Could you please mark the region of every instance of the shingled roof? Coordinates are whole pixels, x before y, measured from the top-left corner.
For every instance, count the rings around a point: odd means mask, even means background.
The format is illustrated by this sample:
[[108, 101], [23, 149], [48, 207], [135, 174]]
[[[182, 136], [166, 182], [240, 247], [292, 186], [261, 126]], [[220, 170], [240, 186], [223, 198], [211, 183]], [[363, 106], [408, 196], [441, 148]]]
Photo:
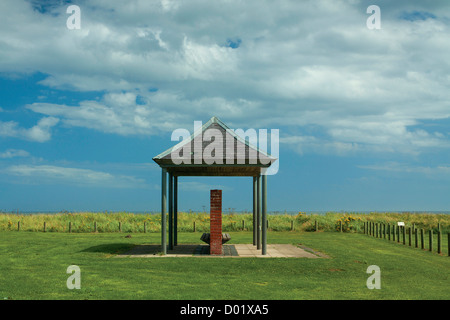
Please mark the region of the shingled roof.
[[210, 120], [197, 130], [187, 139], [183, 140], [174, 146], [154, 157], [153, 160], [160, 166], [167, 169], [169, 173], [179, 176], [258, 176], [261, 172], [261, 168], [267, 168], [277, 159], [247, 141], [239, 136], [217, 117], [212, 117]]

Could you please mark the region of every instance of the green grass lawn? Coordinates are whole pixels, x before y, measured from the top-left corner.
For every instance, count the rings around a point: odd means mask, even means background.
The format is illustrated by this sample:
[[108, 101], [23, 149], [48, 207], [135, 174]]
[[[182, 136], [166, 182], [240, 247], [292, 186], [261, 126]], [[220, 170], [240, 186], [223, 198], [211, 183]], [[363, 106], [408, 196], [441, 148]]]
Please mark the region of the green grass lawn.
[[[267, 242], [301, 244], [327, 254], [331, 259], [281, 258], [205, 258], [192, 257], [174, 258], [113, 258], [118, 252], [122, 252], [138, 244], [150, 243], [157, 244], [160, 240], [159, 233], [133, 234], [129, 239], [122, 233], [83, 233], [31, 232], [3, 231], [0, 235], [0, 299], [203, 299], [259, 299], [263, 300], [312, 299], [450, 299], [450, 261], [446, 248], [443, 255], [429, 252], [361, 234], [330, 232], [269, 232]], [[81, 267], [81, 289], [68, 290], [65, 284], [69, 275], [65, 271], [70, 264]], [[368, 290], [365, 282], [369, 276], [366, 272], [368, 265], [378, 265], [381, 270], [381, 289]], [[233, 232], [231, 243], [252, 243], [252, 232]], [[179, 233], [179, 243], [200, 243], [201, 233]]]

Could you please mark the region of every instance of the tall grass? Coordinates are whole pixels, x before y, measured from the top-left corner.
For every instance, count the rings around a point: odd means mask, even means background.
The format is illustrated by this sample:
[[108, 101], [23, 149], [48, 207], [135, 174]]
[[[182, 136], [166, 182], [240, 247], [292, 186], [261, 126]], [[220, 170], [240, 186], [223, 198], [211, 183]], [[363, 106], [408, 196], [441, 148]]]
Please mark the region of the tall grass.
[[[130, 233], [144, 232], [144, 223], [147, 232], [161, 232], [161, 214], [138, 214], [127, 212], [110, 213], [106, 212], [89, 212], [46, 214], [22, 214], [0, 213], [0, 231], [11, 230], [17, 230], [20, 221], [20, 231], [43, 231], [44, 222], [46, 222], [46, 232], [69, 232], [69, 222], [71, 222], [71, 231], [75, 233], [94, 232], [94, 221], [97, 226], [97, 232], [119, 232], [119, 221], [123, 232]], [[382, 213], [355, 213], [329, 212], [325, 214], [308, 214], [300, 212], [296, 215], [282, 214], [268, 215], [268, 228], [272, 231], [290, 231], [292, 227], [298, 231], [315, 231], [316, 221], [319, 231], [339, 231], [341, 221], [344, 232], [362, 232], [363, 222], [389, 223], [394, 224], [400, 221], [405, 222], [406, 227], [415, 224], [416, 228], [431, 229], [436, 233], [439, 223], [444, 234], [450, 232], [450, 215], [438, 214], [394, 213], [390, 212]], [[178, 232], [193, 232], [195, 222], [195, 232], [209, 232], [209, 213], [194, 213], [178, 212]], [[253, 219], [252, 214], [242, 214], [231, 213], [222, 215], [223, 232], [246, 230], [249, 231], [253, 230]]]

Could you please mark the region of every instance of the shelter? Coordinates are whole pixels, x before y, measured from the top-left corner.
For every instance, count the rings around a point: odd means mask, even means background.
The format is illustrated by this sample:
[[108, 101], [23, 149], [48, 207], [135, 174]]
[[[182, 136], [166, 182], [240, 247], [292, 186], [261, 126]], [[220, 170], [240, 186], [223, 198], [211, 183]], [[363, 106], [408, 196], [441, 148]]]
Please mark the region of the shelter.
[[[162, 253], [167, 255], [167, 228], [166, 211], [168, 206], [168, 249], [172, 250], [178, 243], [177, 224], [178, 202], [178, 177], [187, 176], [245, 176], [253, 178], [253, 245], [262, 250], [264, 256], [267, 251], [267, 176], [265, 172], [276, 159], [238, 135], [220, 120], [216, 117], [212, 117], [207, 123], [197, 129], [189, 137], [185, 137], [182, 141], [152, 159], [162, 168], [161, 195], [161, 239]], [[167, 188], [167, 177], [168, 179], [168, 191]]]

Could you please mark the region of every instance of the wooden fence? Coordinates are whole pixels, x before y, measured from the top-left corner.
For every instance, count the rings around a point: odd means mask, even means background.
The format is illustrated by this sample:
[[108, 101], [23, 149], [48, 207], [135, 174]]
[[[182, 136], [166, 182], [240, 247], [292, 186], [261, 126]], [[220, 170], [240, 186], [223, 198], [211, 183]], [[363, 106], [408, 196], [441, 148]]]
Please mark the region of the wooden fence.
[[[371, 222], [364, 222], [363, 227], [363, 233], [373, 237], [395, 242], [412, 247], [419, 248], [433, 252], [434, 250], [434, 235], [432, 229], [426, 230], [417, 228], [414, 224], [410, 226], [401, 225]], [[442, 233], [440, 223], [437, 228], [437, 239], [436, 250], [438, 254], [442, 254], [442, 248], [444, 245], [442, 241]], [[447, 235], [448, 256], [450, 256], [450, 232]]]

